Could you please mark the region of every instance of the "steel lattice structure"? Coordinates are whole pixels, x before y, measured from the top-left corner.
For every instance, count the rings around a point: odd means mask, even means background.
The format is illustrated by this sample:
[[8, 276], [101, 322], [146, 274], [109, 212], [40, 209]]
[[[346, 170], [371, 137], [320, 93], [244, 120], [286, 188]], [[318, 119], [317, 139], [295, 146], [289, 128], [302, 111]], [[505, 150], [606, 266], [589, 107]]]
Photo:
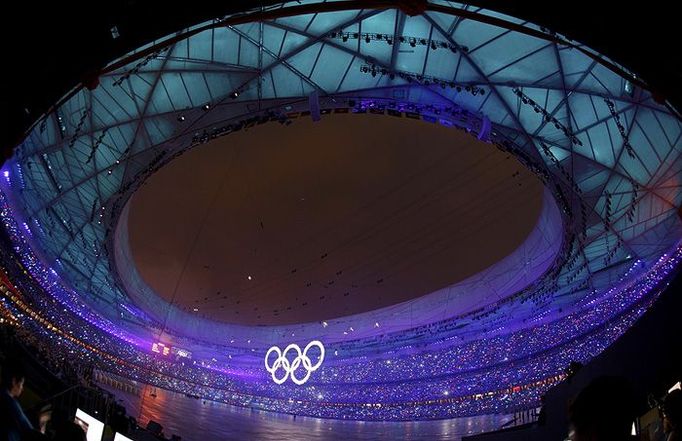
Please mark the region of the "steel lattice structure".
[[[468, 340], [490, 338], [556, 321], [609, 300], [615, 288], [630, 286], [656, 268], [655, 263], [675, 250], [682, 235], [682, 221], [678, 213], [682, 197], [682, 123], [673, 108], [654, 99], [644, 83], [626, 69], [586, 47], [533, 24], [487, 10], [450, 2], [430, 1], [422, 14], [411, 16], [398, 9], [372, 3], [360, 10], [357, 2], [305, 2], [297, 7], [286, 4], [210, 21], [152, 43], [105, 67], [95, 88], [77, 87], [34, 125], [5, 168], [4, 190], [33, 249], [91, 308], [115, 325], [137, 329], [147, 339], [164, 323], [169, 334], [203, 343], [234, 341], [226, 348], [261, 350], [271, 344], [287, 344], [284, 337], [294, 331], [301, 340], [319, 339], [345, 350], [349, 360], [372, 352], [378, 342], [398, 352], [408, 338], [441, 346], [453, 336]], [[256, 329], [197, 319], [163, 301], [144, 284], [131, 262], [127, 245], [127, 201], [147, 177], [189, 148], [260, 122], [285, 123], [309, 109], [311, 94], [326, 114], [342, 111], [419, 115], [423, 119], [469, 131], [473, 136], [514, 154], [547, 184], [543, 213], [535, 231], [518, 251], [496, 267], [468, 281], [406, 304], [328, 322]], [[496, 295], [484, 304], [462, 304], [461, 297], [484, 281], [495, 286]], [[495, 278], [495, 268], [520, 274], [517, 279]], [[245, 354], [244, 365], [261, 364], [261, 357]]]

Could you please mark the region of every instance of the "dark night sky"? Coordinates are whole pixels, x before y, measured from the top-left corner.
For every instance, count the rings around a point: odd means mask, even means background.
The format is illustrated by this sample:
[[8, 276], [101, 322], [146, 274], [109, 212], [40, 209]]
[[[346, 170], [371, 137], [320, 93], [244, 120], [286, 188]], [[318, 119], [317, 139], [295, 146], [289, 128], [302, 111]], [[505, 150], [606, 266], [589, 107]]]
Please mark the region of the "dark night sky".
[[[369, 114], [324, 116], [318, 123], [304, 116], [289, 126], [273, 123], [222, 137], [188, 152], [152, 176], [133, 196], [129, 218], [130, 244], [135, 263], [145, 281], [163, 297], [194, 313], [241, 324], [278, 324], [307, 322], [364, 312], [410, 300], [458, 282], [493, 265], [517, 249], [535, 226], [542, 206], [543, 185], [538, 178], [513, 157], [458, 130], [422, 121]], [[484, 301], [473, 297], [466, 302]]]

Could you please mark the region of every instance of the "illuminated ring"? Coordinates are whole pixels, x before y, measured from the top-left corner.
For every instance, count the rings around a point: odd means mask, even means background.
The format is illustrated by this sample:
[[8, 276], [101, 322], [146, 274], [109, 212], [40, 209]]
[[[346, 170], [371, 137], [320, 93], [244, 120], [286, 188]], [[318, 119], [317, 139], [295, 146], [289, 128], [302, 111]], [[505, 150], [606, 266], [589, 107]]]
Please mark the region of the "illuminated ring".
[[306, 356], [309, 349], [313, 346], [317, 346], [320, 351], [320, 356], [317, 364], [313, 366], [309, 366], [309, 369], [313, 371], [317, 370], [323, 362], [325, 355], [325, 350], [323, 345], [319, 340], [315, 340], [308, 343], [303, 352], [303, 353], [310, 364], [310, 359]]
[[[267, 352], [264, 360], [266, 369], [271, 375], [273, 380], [276, 384], [280, 384], [284, 383], [287, 379], [289, 375], [290, 371], [290, 366], [288, 360], [282, 356], [282, 353], [278, 346], [272, 346]], [[269, 357], [272, 352], [277, 352], [277, 358], [274, 362], [272, 366], [268, 366], [268, 361]], [[277, 378], [276, 371], [281, 367], [284, 369], [285, 375], [281, 378]]]
[[[324, 358], [324, 348], [321, 342], [316, 340], [310, 342], [305, 348], [301, 356], [293, 361], [291, 367], [291, 378], [294, 383], [298, 385], [304, 384], [309, 378], [311, 374], [321, 366]], [[320, 350], [320, 356], [318, 362], [313, 366], [310, 359], [307, 355], [308, 350], [313, 346], [317, 346]], [[296, 370], [301, 363], [307, 372], [302, 379], [298, 379], [295, 375]]]

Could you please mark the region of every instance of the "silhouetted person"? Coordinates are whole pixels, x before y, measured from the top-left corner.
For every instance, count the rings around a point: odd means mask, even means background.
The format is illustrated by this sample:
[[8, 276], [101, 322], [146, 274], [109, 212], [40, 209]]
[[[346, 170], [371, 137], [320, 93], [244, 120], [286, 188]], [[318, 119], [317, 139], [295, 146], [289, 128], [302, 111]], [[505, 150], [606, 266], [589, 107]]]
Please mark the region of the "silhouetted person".
[[72, 421], [63, 423], [59, 427], [55, 433], [55, 440], [62, 441], [86, 441], [86, 434], [82, 428], [76, 423]]
[[576, 375], [576, 374], [583, 366], [583, 364], [577, 361], [571, 361], [564, 371], [567, 377], [567, 380], [569, 380]]
[[17, 400], [23, 391], [25, 378], [25, 372], [23, 366], [19, 363], [15, 361], [10, 361], [3, 366], [0, 383], [0, 441], [18, 441], [31, 438], [38, 433], [34, 428], [32, 424], [26, 416]]
[[636, 405], [629, 382], [623, 378], [617, 377], [598, 377], [580, 392], [569, 408], [569, 416], [573, 441], [624, 441], [633, 439], [630, 435], [633, 422], [636, 416]]
[[671, 392], [665, 397], [663, 405], [663, 428], [666, 435], [666, 441], [682, 441], [682, 390], [677, 389]]
[[537, 422], [539, 426], [544, 426], [546, 423], [546, 404], [545, 399], [546, 401], [545, 395], [540, 396], [541, 404], [540, 410], [538, 416]]

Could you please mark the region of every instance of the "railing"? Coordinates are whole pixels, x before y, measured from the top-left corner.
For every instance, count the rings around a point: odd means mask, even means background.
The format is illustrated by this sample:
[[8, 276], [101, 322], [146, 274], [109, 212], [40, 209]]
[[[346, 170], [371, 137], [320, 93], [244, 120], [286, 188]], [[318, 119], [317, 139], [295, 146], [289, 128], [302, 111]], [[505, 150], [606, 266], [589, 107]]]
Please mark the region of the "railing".
[[131, 380], [127, 380], [104, 371], [94, 370], [93, 373], [93, 381], [100, 384], [104, 384], [130, 394], [140, 395], [142, 388], [137, 382]]
[[500, 429], [504, 429], [528, 424], [537, 423], [539, 419], [542, 407], [538, 407], [515, 412], [512, 419], [501, 426]]

